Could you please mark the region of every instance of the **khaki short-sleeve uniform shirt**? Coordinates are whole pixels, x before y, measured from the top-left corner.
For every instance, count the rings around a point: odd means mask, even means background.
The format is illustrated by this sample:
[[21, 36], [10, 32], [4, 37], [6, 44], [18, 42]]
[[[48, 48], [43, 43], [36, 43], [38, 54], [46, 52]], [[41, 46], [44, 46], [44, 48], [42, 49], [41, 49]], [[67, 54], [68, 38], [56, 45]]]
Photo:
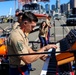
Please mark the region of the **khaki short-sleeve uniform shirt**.
[[49, 27], [51, 23], [51, 20], [46, 19], [46, 22]]
[[[29, 53], [28, 39], [27, 37], [20, 28], [18, 25], [18, 29], [17, 27], [14, 31], [13, 29], [8, 39], [8, 54], [12, 54], [10, 55], [17, 54], [24, 54]], [[9, 57], [9, 63], [15, 65], [19, 65], [17, 66], [21, 65], [25, 65], [27, 63], [24, 63], [19, 57], [21, 56], [13, 56]]]

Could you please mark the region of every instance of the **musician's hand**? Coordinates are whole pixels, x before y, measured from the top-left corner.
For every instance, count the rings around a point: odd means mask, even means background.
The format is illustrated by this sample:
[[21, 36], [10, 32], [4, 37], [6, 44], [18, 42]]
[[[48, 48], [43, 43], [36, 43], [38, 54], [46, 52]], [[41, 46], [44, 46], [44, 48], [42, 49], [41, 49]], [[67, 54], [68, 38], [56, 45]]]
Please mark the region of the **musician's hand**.
[[45, 61], [48, 56], [46, 53], [45, 55], [40, 58], [41, 60]]
[[46, 46], [45, 47], [45, 51], [51, 49], [49, 48], [53, 48], [57, 49], [57, 46], [54, 44], [50, 44]]

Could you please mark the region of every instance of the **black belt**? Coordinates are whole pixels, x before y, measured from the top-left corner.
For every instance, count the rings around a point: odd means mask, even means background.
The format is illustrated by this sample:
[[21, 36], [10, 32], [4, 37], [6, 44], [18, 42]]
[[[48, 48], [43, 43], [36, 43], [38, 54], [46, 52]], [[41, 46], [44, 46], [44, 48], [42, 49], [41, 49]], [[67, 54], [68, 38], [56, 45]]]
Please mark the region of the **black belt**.
[[10, 68], [16, 68], [26, 66], [24, 65], [10, 65]]

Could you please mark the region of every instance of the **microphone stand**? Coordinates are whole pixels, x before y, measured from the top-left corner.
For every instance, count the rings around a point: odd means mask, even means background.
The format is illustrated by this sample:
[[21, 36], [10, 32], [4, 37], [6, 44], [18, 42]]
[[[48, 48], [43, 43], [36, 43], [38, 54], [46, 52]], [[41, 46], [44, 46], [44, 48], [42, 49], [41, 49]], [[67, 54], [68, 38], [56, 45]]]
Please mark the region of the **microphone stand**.
[[56, 38], [55, 31], [55, 19], [53, 24], [54, 26], [54, 42], [56, 42]]

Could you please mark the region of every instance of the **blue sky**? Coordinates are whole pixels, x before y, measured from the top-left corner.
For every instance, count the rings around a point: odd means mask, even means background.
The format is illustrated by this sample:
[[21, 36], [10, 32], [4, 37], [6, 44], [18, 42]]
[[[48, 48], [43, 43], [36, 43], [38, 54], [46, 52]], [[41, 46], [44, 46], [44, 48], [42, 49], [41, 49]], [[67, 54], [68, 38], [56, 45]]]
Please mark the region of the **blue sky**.
[[[17, 10], [18, 6], [18, 1], [16, 1], [16, 7], [15, 5], [15, 1], [6, 1], [4, 2], [0, 2], [0, 17], [2, 15], [6, 15], [11, 14], [9, 15], [14, 15], [15, 11], [16, 8]], [[56, 0], [50, 0], [50, 4], [49, 2], [50, 6], [53, 4], [56, 4]], [[68, 0], [60, 0], [60, 4], [66, 3], [70, 1]], [[43, 4], [44, 6], [44, 3], [40, 3]], [[47, 1], [47, 3], [48, 3], [48, 2]], [[45, 4], [46, 4], [46, 3], [45, 2]]]

